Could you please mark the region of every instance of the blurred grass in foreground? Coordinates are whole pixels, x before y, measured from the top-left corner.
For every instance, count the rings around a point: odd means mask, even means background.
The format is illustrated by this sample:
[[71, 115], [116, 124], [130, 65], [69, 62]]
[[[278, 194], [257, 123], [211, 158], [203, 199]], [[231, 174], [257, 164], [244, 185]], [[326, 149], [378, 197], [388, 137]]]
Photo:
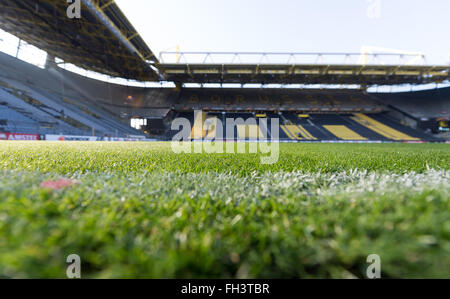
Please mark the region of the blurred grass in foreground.
[[[280, 144], [280, 162], [274, 165], [260, 165], [258, 155], [175, 155], [170, 150], [170, 144], [112, 143], [16, 143], [0, 142], [0, 259], [0, 277], [64, 278], [67, 265], [64, 259], [73, 252], [81, 256], [83, 277], [157, 278], [251, 278], [333, 277], [338, 278], [365, 277], [367, 255], [376, 253], [381, 256], [382, 276], [386, 278], [426, 277], [431, 278], [450, 277], [450, 153], [448, 145], [425, 145], [385, 144], [377, 145], [307, 144]], [[58, 191], [42, 189], [41, 183], [61, 177], [76, 180], [78, 185]]]

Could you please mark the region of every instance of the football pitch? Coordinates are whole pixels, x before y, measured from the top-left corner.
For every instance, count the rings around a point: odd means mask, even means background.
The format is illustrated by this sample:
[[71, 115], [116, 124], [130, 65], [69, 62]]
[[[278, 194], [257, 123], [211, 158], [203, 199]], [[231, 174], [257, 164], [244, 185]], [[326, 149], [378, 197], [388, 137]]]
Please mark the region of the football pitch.
[[82, 278], [365, 278], [369, 255], [375, 254], [380, 257], [382, 278], [450, 278], [450, 146], [445, 144], [280, 144], [278, 162], [270, 165], [261, 164], [259, 154], [175, 154], [168, 143], [102, 143], [0, 142], [0, 278], [66, 278], [67, 256], [77, 254], [81, 259]]

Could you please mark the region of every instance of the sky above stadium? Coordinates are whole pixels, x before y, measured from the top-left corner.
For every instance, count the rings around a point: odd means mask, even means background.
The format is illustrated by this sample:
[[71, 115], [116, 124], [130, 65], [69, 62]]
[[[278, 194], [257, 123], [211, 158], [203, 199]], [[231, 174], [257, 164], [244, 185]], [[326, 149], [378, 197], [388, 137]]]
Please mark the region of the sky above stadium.
[[428, 64], [448, 64], [450, 60], [450, 39], [448, 38], [450, 29], [450, 0], [348, 0], [344, 1], [328, 0], [140, 0], [115, 0], [153, 51], [157, 54], [162, 51], [175, 51], [178, 45], [182, 51], [201, 51], [312, 52], [360, 52], [362, 46], [368, 46], [426, 53]]

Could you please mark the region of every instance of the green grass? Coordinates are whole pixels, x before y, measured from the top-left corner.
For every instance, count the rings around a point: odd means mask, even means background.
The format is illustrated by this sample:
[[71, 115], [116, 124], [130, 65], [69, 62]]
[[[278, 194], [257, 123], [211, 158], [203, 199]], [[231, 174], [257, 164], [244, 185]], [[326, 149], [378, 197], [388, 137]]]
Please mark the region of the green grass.
[[[194, 154], [173, 154], [168, 143], [78, 143], [0, 142], [0, 277], [65, 277], [67, 255], [74, 253], [82, 258], [82, 277], [105, 278], [113, 277], [168, 278], [253, 278], [331, 277], [336, 278], [365, 277], [368, 255], [377, 254], [381, 257], [382, 275], [386, 278], [426, 277], [431, 278], [450, 278], [450, 146], [441, 144], [426, 145], [388, 144], [359, 145], [335, 144], [280, 144], [280, 161], [273, 165], [261, 165], [258, 155]], [[52, 191], [41, 188], [41, 182], [62, 177], [75, 179], [79, 184], [63, 190]]]
[[255, 172], [261, 173], [269, 171], [274, 172], [284, 171], [288, 172], [295, 171], [332, 173], [352, 169], [363, 169], [371, 171], [391, 171], [397, 173], [408, 171], [422, 172], [430, 168], [450, 170], [450, 150], [447, 144], [360, 144], [280, 144], [280, 154], [278, 163], [271, 165], [261, 165], [260, 155], [254, 154], [174, 154], [169, 143], [146, 143], [140, 144], [112, 143], [16, 143], [0, 142], [0, 169], [35, 170], [43, 173], [54, 172], [61, 174], [84, 173], [94, 172], [103, 173], [117, 173], [126, 174], [138, 171], [162, 172], [201, 173], [213, 172], [222, 173], [231, 173], [245, 176]]

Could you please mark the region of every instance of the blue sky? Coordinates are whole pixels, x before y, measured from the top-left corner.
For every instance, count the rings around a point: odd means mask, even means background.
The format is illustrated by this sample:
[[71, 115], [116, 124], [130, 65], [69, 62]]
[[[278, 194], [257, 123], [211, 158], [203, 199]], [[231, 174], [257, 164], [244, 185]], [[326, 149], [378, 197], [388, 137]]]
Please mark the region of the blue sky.
[[359, 52], [362, 46], [372, 46], [426, 53], [428, 64], [448, 64], [450, 59], [450, 0], [301, 0], [115, 0], [154, 52], [169, 50], [174, 51], [178, 44], [182, 51], [246, 51], [269, 52]]

